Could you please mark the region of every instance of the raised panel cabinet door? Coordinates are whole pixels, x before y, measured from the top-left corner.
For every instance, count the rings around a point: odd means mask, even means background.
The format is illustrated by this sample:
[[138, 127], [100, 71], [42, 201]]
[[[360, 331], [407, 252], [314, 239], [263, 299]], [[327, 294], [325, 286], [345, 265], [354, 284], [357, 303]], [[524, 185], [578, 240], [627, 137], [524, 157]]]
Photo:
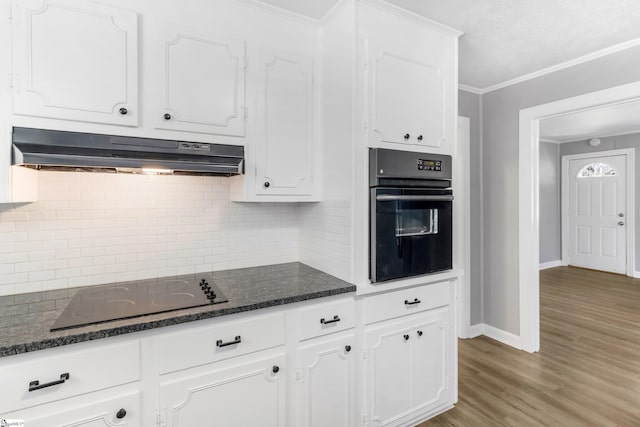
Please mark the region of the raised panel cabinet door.
[[248, 426], [281, 427], [285, 426], [285, 404], [284, 355], [275, 357], [267, 358], [221, 370], [206, 372], [199, 375], [193, 374], [188, 377], [167, 382], [160, 382], [160, 412], [166, 414], [168, 427], [244, 427]]
[[134, 126], [138, 125], [138, 88], [137, 13], [86, 1], [76, 0], [20, 0], [13, 3], [13, 110], [15, 114], [89, 122]]
[[230, 136], [245, 136], [245, 45], [244, 41], [217, 35], [198, 34], [166, 24], [154, 22], [153, 50], [154, 54], [152, 72], [157, 81], [155, 91], [157, 98], [154, 108], [155, 128]]
[[256, 135], [251, 141], [255, 164], [255, 190], [257, 195], [313, 195], [313, 147], [314, 143], [313, 104], [313, 61], [309, 58], [283, 53], [262, 51], [255, 65], [250, 65], [255, 81], [257, 106], [256, 117]]
[[367, 51], [367, 69], [370, 133], [369, 143], [384, 142], [439, 147], [446, 138], [446, 83], [443, 70], [435, 64], [430, 63], [425, 57], [411, 56], [404, 52], [400, 53], [372, 41], [366, 41]]
[[412, 334], [411, 323], [403, 322], [370, 330], [365, 336], [368, 363], [366, 383], [370, 425], [380, 426], [389, 425], [412, 409], [411, 397], [413, 384], [411, 368], [411, 343], [415, 338]]
[[413, 343], [411, 368], [412, 372], [412, 406], [415, 410], [438, 406], [447, 395], [447, 391], [451, 378], [451, 373], [448, 365], [452, 359], [448, 320], [446, 311], [429, 315], [420, 321], [417, 326], [412, 332]]
[[300, 427], [347, 427], [354, 424], [350, 421], [351, 409], [355, 403], [354, 398], [354, 352], [353, 348], [354, 336], [305, 347], [300, 350], [300, 365], [297, 375], [299, 375], [296, 395], [299, 400], [297, 407], [299, 414], [296, 425]]
[[127, 427], [143, 427], [143, 419], [141, 411], [141, 397], [139, 392], [120, 394], [116, 397], [108, 399], [102, 399], [90, 404], [80, 404], [74, 400], [58, 401], [58, 405], [53, 405], [55, 410], [49, 405], [36, 406], [25, 410], [9, 414], [2, 414], [0, 418], [5, 419], [24, 420], [24, 425], [30, 427], [112, 427], [116, 426]]

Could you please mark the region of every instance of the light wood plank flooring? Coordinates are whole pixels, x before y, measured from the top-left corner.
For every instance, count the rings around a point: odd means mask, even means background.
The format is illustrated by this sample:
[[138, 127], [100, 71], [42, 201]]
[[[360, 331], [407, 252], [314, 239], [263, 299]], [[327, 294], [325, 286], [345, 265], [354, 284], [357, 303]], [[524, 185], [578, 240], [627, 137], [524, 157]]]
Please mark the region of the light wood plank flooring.
[[530, 426], [612, 426], [629, 427], [640, 426], [640, 280], [618, 275], [569, 267], [559, 267], [542, 271], [540, 275], [541, 322], [541, 351], [535, 355], [519, 351], [484, 337], [459, 341], [459, 401], [454, 409], [420, 425], [420, 427], [453, 426], [465, 427]]

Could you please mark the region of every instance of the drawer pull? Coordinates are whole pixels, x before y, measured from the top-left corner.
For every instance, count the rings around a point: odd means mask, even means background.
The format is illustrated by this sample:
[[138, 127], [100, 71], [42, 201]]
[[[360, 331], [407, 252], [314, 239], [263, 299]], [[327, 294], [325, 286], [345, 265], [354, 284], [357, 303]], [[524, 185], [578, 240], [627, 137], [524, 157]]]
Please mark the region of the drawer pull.
[[221, 341], [223, 340], [217, 340], [216, 342], [216, 346], [219, 347], [223, 347], [237, 344], [241, 343], [241, 336], [236, 336], [234, 340], [233, 341], [225, 342]]
[[334, 315], [332, 320], [325, 320], [325, 318], [321, 318], [320, 321], [321, 324], [325, 325], [338, 322], [341, 320], [338, 315]]
[[29, 392], [45, 388], [56, 385], [65, 383], [66, 380], [69, 380], [70, 376], [69, 373], [64, 373], [60, 375], [60, 379], [48, 383], [42, 384], [40, 384], [39, 380], [31, 381], [29, 384]]
[[421, 303], [421, 302], [418, 298], [414, 298], [414, 300], [412, 301], [405, 300], [404, 303], [406, 305], [413, 305]]

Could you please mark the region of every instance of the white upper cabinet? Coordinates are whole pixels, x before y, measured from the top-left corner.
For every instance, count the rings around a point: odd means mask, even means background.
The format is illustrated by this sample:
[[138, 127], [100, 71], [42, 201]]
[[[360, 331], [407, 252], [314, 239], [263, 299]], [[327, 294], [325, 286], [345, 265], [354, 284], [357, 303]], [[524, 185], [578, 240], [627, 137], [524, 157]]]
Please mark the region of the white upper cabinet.
[[[420, 147], [425, 147], [425, 151], [451, 152], [456, 129], [457, 65], [457, 39], [460, 33], [412, 14], [378, 2], [363, 2], [359, 9], [361, 28], [358, 45], [363, 57], [363, 76], [365, 85], [363, 118], [367, 135], [367, 146], [392, 148], [398, 144], [409, 145], [407, 149], [420, 151]], [[383, 27], [378, 22], [386, 22]]]
[[248, 81], [248, 92], [252, 96], [250, 113], [247, 120], [251, 129], [247, 139], [246, 151], [245, 176], [233, 178], [232, 199], [240, 201], [307, 201], [318, 200], [317, 182], [314, 182], [315, 163], [317, 159], [316, 150], [315, 98], [313, 80], [314, 71], [313, 58], [297, 54], [276, 51], [260, 46], [254, 46], [249, 50]]
[[152, 41], [155, 45], [154, 58], [154, 71], [159, 77], [154, 92], [159, 98], [155, 104], [155, 128], [173, 130], [232, 136], [245, 136], [245, 45], [243, 41], [216, 35], [202, 35], [165, 24], [157, 27]]
[[13, 79], [13, 110], [14, 114], [119, 125], [136, 126], [139, 118], [138, 99], [138, 55], [137, 14], [132, 12], [95, 3], [70, 0], [15, 0], [12, 14], [14, 70]]

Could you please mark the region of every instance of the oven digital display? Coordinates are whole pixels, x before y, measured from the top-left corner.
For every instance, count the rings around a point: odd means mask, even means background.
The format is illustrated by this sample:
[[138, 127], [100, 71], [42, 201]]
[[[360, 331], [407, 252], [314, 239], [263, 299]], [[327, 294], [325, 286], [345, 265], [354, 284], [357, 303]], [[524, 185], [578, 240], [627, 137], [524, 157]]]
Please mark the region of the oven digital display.
[[440, 160], [418, 159], [417, 162], [418, 170], [433, 171], [441, 171], [442, 169], [442, 161]]

